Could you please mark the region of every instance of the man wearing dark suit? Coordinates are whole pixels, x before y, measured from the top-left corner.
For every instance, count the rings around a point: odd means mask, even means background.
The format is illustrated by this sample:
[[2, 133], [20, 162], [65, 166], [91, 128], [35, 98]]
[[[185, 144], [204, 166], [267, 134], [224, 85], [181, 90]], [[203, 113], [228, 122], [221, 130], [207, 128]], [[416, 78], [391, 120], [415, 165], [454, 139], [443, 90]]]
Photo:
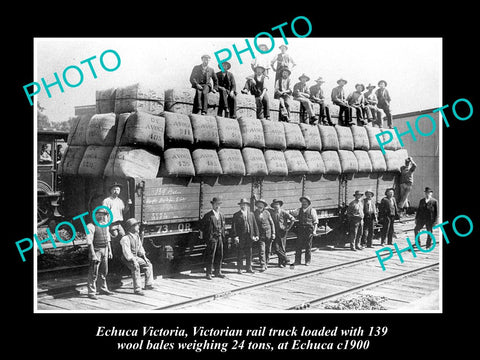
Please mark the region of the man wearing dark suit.
[[242, 199], [238, 204], [240, 205], [240, 210], [233, 215], [232, 230], [232, 237], [237, 247], [237, 272], [241, 275], [243, 264], [243, 255], [246, 254], [246, 264], [248, 273], [254, 273], [252, 266], [252, 248], [253, 242], [259, 240], [259, 230], [254, 215], [249, 208], [250, 204], [246, 199]]
[[[389, 128], [393, 128], [392, 115], [390, 109], [390, 103], [391, 99], [388, 90], [386, 89], [387, 83], [385, 80], [380, 80], [378, 83], [379, 89], [377, 89], [375, 94], [376, 94], [378, 100], [378, 104], [377, 106], [378, 108], [383, 110], [385, 114], [387, 119], [387, 123]], [[383, 124], [383, 120], [379, 118], [378, 122], [382, 125]]]
[[[218, 80], [213, 68], [209, 67], [208, 64], [210, 57], [209, 55], [204, 55], [200, 58], [202, 59], [202, 64], [194, 66], [190, 77], [190, 81], [192, 85], [192, 88], [196, 89], [196, 92], [194, 100], [193, 112], [198, 113], [201, 111], [202, 116], [206, 114], [208, 109], [208, 94], [211, 92], [215, 93], [218, 88]], [[211, 85], [213, 80], [213, 86]]]
[[[416, 238], [421, 229], [425, 226], [427, 230], [431, 233], [433, 232], [433, 225], [437, 222], [438, 212], [438, 201], [432, 197], [433, 191], [430, 187], [425, 187], [425, 197], [420, 200], [415, 219], [416, 223], [414, 230], [415, 238]], [[427, 236], [426, 249], [430, 248], [432, 241], [430, 235]], [[421, 246], [420, 237], [417, 242], [417, 246]]]
[[260, 262], [261, 270], [262, 272], [267, 270], [268, 266], [271, 249], [272, 240], [275, 238], [275, 226], [270, 212], [265, 209], [269, 205], [264, 199], [260, 199], [255, 202], [257, 208], [254, 213], [255, 218], [259, 231]]
[[219, 102], [218, 115], [223, 117], [223, 112], [225, 111], [224, 117], [236, 118], [236, 86], [235, 79], [232, 73], [228, 71], [231, 67], [231, 65], [227, 60], [222, 64], [225, 72], [220, 71], [216, 73], [218, 81], [219, 97]]
[[282, 208], [283, 204], [283, 201], [274, 199], [271, 204], [272, 209], [270, 212], [274, 223], [275, 229], [275, 235], [274, 240], [275, 252], [277, 253], [279, 266], [282, 268], [289, 265], [289, 260], [286, 254], [286, 240], [287, 234], [294, 224], [295, 218], [289, 213]]
[[206, 276], [208, 280], [212, 280], [212, 268], [214, 268], [214, 274], [216, 277], [223, 278], [226, 276], [221, 273], [221, 268], [223, 256], [223, 242], [225, 238], [225, 220], [224, 216], [220, 211], [221, 202], [219, 198], [214, 197], [211, 202], [213, 209], [204, 215], [201, 224], [202, 234], [207, 246], [205, 251], [206, 261]]
[[394, 197], [394, 188], [388, 188], [385, 193], [386, 196], [382, 199], [379, 208], [379, 217], [381, 220], [382, 225], [381, 238], [381, 244], [384, 245], [386, 237], [388, 237], [387, 245], [392, 245], [393, 236], [394, 232], [394, 222], [395, 218], [398, 218], [398, 207], [396, 201]]

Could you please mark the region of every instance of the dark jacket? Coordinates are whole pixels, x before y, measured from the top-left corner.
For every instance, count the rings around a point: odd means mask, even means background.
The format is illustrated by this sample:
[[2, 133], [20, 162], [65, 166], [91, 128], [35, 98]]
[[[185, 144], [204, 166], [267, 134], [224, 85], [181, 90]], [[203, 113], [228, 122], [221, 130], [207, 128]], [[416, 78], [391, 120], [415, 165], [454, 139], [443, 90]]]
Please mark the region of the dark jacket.
[[220, 239], [223, 241], [225, 238], [225, 219], [224, 215], [220, 212], [220, 218], [221, 219], [217, 220], [212, 209], [207, 213], [206, 213], [202, 219], [201, 229], [203, 233], [203, 237], [204, 241], [210, 241]]
[[416, 221], [424, 222], [429, 224], [433, 224], [437, 221], [438, 213], [438, 201], [432, 197], [428, 203], [425, 198], [422, 198], [419, 203], [416, 215]]
[[206, 75], [206, 82], [203, 81], [203, 76], [202, 65], [200, 64], [201, 65], [196, 65], [192, 70], [191, 76], [190, 77], [190, 81], [192, 85], [192, 88], [196, 88], [196, 85], [199, 84], [203, 85], [204, 84], [208, 84], [210, 88], [211, 90], [212, 88], [211, 79], [213, 82], [213, 87], [216, 91], [218, 88], [218, 80], [213, 68], [207, 66]]
[[375, 93], [377, 97], [378, 101], [378, 104], [389, 104], [391, 100], [388, 90], [386, 88], [383, 90], [379, 88], [380, 89], [377, 89]]
[[271, 215], [269, 211], [265, 209], [262, 213], [257, 209], [254, 213], [255, 217], [259, 230], [259, 235], [261, 239], [268, 239], [272, 238], [272, 235], [275, 234], [275, 226]]
[[216, 74], [218, 81], [218, 85], [224, 87], [228, 92], [233, 91], [236, 93], [236, 84], [235, 79], [232, 73], [227, 71], [225, 72], [221, 72], [221, 71], [216, 73]]
[[369, 216], [375, 219], [377, 218], [377, 209], [376, 204], [374, 199], [372, 198], [371, 200], [373, 213], [371, 214], [368, 213], [369, 207], [368, 209], [368, 204], [365, 198], [363, 201], [364, 208], [363, 209], [364, 213], [364, 217], [368, 217]]
[[283, 209], [279, 210], [278, 217], [274, 209], [270, 209], [272, 210], [269, 210], [273, 220], [275, 227], [275, 233], [277, 238], [283, 238], [286, 234], [288, 226], [289, 228], [289, 223], [294, 222], [295, 218], [289, 213]]
[[254, 215], [250, 210], [247, 214], [247, 219], [248, 225], [250, 229], [250, 234], [248, 234], [246, 232], [245, 222], [241, 210], [240, 210], [233, 215], [232, 228], [232, 232], [231, 234], [232, 238], [238, 236], [242, 240], [246, 240], [245, 235], [249, 235], [249, 240], [253, 240], [253, 237], [259, 236], [259, 230]]
[[381, 201], [379, 207], [379, 218], [382, 218], [390, 216], [398, 216], [398, 208], [396, 200], [393, 196], [392, 198], [393, 200], [393, 204], [391, 204], [391, 203], [387, 197], [384, 197]]

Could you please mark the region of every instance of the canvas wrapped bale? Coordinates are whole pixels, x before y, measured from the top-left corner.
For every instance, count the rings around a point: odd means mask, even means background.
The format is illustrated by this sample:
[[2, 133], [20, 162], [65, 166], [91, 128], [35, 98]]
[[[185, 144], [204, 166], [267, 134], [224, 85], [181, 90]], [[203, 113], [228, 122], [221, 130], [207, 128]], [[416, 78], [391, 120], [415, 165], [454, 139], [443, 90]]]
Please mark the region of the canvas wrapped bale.
[[384, 157], [385, 157], [386, 167], [386, 171], [389, 172], [400, 172], [400, 169], [403, 164], [402, 163], [399, 158], [399, 154], [397, 154], [397, 152], [393, 150], [385, 150]]
[[291, 101], [290, 110], [290, 122], [295, 123], [300, 123], [300, 115], [301, 103], [297, 100], [292, 99]]
[[338, 153], [340, 161], [342, 172], [343, 173], [354, 173], [358, 172], [358, 164], [357, 159], [353, 151], [345, 150], [339, 150]]
[[315, 150], [320, 151], [322, 148], [321, 144], [321, 140], [318, 128], [318, 127], [319, 126], [302, 123], [300, 124], [299, 125], [301, 130], [305, 141], [305, 145], [307, 150]]
[[115, 102], [115, 113], [118, 114], [128, 112], [141, 111], [156, 115], [162, 115], [164, 111], [165, 93], [164, 89], [156, 85], [149, 85], [141, 83], [137, 83], [132, 85], [117, 88]]
[[68, 137], [67, 142], [68, 145], [81, 146], [87, 146], [86, 137], [89, 123], [92, 116], [90, 115], [82, 115], [74, 118]]
[[261, 121], [263, 128], [264, 135], [265, 141], [265, 147], [269, 149], [273, 149], [284, 150], [286, 147], [286, 140], [285, 136], [284, 127], [281, 122], [274, 122], [270, 120], [262, 119]]
[[282, 122], [284, 129], [286, 140], [286, 144], [288, 149], [305, 149], [306, 145], [301, 129], [299, 125], [294, 123]]
[[115, 112], [115, 110], [116, 88], [110, 88], [102, 90], [97, 90], [95, 95], [96, 101], [96, 114], [110, 113]]
[[113, 147], [100, 146], [94, 145], [89, 145], [86, 149], [81, 162], [78, 169], [78, 175], [87, 176], [91, 176], [102, 177], [104, 172], [105, 167], [108, 161], [110, 155], [112, 151]]
[[113, 113], [109, 113], [105, 114], [95, 114], [91, 119], [88, 126], [86, 137], [86, 141], [87, 145], [111, 146], [115, 146], [116, 130], [117, 132], [116, 121], [116, 115]]
[[358, 172], [363, 173], [371, 173], [373, 170], [371, 161], [369, 155], [368, 151], [362, 150], [354, 150], [354, 154], [357, 160], [358, 166]]
[[[165, 118], [140, 111], [137, 111], [130, 114], [124, 121], [122, 133], [120, 137], [119, 145], [126, 146], [134, 146], [142, 148], [150, 149], [153, 151], [163, 150], [164, 146]], [[119, 117], [118, 123], [120, 127], [120, 118], [124, 117], [122, 113]]]
[[280, 104], [278, 99], [270, 98], [269, 97], [270, 111], [270, 120], [277, 121], [279, 121], [279, 108]]
[[217, 151], [213, 149], [195, 149], [192, 153], [192, 157], [194, 165], [196, 176], [217, 176], [222, 175], [222, 168], [218, 158]]
[[246, 173], [245, 165], [243, 159], [242, 154], [240, 149], [227, 148], [223, 148], [218, 150], [218, 155], [220, 163], [222, 168], [222, 172], [224, 175], [239, 176], [244, 176]]
[[172, 89], [167, 89], [165, 92], [165, 111], [184, 114], [189, 116], [192, 112], [195, 93], [195, 89], [191, 88], [176, 88]]
[[195, 114], [190, 114], [189, 116], [190, 118], [193, 132], [194, 144], [199, 146], [206, 147], [219, 147], [219, 137], [216, 118], [213, 116], [206, 116]]
[[244, 160], [246, 171], [246, 176], [266, 176], [268, 173], [268, 171], [263, 152], [261, 149], [249, 147], [242, 148], [242, 156]]
[[380, 150], [380, 146], [376, 137], [376, 135], [381, 133], [380, 132], [384, 129], [377, 128], [379, 127], [366, 126], [365, 128], [367, 132], [367, 134], [369, 141], [369, 149], [372, 150]]
[[372, 166], [372, 171], [375, 172], [385, 172], [387, 169], [387, 167], [383, 153], [379, 150], [369, 150], [368, 153]]
[[268, 174], [272, 176], [288, 176], [288, 169], [284, 154], [282, 151], [278, 150], [267, 149], [264, 153], [265, 161], [267, 165]]
[[350, 127], [344, 126], [335, 125], [334, 127], [337, 134], [339, 145], [339, 150], [346, 150], [353, 151], [354, 149], [354, 145], [352, 132], [350, 129]]
[[216, 116], [217, 126], [219, 138], [219, 143], [221, 147], [242, 148], [243, 143], [242, 140], [242, 135], [240, 129], [239, 122], [235, 119], [225, 118]]
[[325, 172], [325, 166], [321, 153], [317, 151], [307, 150], [306, 149], [303, 153], [304, 158], [306, 163], [308, 167], [308, 173], [311, 174], [324, 174]]
[[255, 96], [241, 93], [236, 94], [236, 101], [237, 105], [236, 114], [237, 118], [245, 117], [250, 118], [256, 118], [256, 103]]
[[401, 165], [405, 165], [405, 160], [409, 157], [407, 149], [403, 148], [399, 148], [401, 149], [395, 150], [395, 151], [396, 156], [398, 157], [398, 161], [399, 161]]
[[300, 150], [294, 150], [290, 149], [284, 151], [285, 158], [287, 165], [289, 175], [299, 175], [308, 174], [309, 170], [308, 166]]
[[191, 177], [195, 176], [195, 170], [189, 149], [185, 148], [168, 148], [163, 153], [163, 161], [161, 162], [159, 174], [160, 176], [173, 177]]
[[254, 118], [242, 118], [238, 120], [242, 137], [243, 146], [247, 147], [264, 148], [265, 146], [265, 142], [262, 124], [261, 121]]
[[396, 133], [393, 129], [382, 129], [381, 133], [382, 133], [381, 137], [382, 135], [383, 148], [386, 150], [396, 150], [401, 149], [401, 146], [398, 140]]
[[189, 145], [193, 144], [193, 132], [190, 119], [188, 115], [176, 113], [166, 112], [164, 113], [165, 121], [165, 137], [166, 145], [175, 144], [176, 146], [181, 145]]
[[342, 170], [338, 153], [337, 151], [327, 150], [329, 151], [322, 151], [321, 155], [325, 166], [325, 174], [330, 175], [336, 175], [341, 174]]
[[144, 149], [136, 148], [125, 146], [117, 146], [119, 147], [114, 147], [110, 155], [103, 174], [106, 177], [140, 178], [145, 179], [151, 179], [156, 178], [160, 165], [160, 157]]
[[350, 128], [352, 133], [354, 146], [354, 150], [366, 150], [366, 151], [370, 149], [370, 144], [366, 128], [366, 127], [363, 126], [353, 125]]
[[336, 133], [335, 127], [331, 126], [322, 125], [318, 125], [321, 140], [322, 146], [322, 150], [339, 150], [339, 145], [337, 131]]
[[125, 127], [126, 120], [127, 120], [131, 113], [123, 113], [121, 114], [117, 114], [117, 123], [116, 130], [115, 145], [118, 146], [120, 145], [121, 138], [123, 134]]
[[87, 146], [83, 146], [69, 145], [66, 149], [58, 168], [59, 175], [77, 175], [79, 166], [81, 162]]

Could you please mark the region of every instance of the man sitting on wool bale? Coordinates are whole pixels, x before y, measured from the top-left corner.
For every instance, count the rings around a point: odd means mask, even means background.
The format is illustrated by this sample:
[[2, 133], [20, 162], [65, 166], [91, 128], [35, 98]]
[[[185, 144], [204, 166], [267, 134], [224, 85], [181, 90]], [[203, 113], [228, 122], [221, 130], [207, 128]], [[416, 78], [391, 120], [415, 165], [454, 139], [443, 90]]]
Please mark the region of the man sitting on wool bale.
[[313, 103], [310, 100], [310, 93], [308, 88], [307, 83], [310, 79], [307, 75], [303, 74], [299, 77], [300, 82], [295, 84], [293, 89], [293, 93], [294, 99], [299, 101], [307, 113], [309, 120], [305, 121], [306, 123], [317, 124], [318, 122], [318, 117], [314, 113]]
[[[202, 64], [196, 65], [193, 69], [190, 77], [190, 81], [192, 85], [192, 88], [196, 89], [194, 101], [193, 112], [197, 114], [201, 111], [202, 116], [206, 114], [208, 109], [208, 96], [210, 92], [215, 93], [218, 88], [218, 80], [213, 68], [209, 67], [208, 64], [211, 57], [208, 55], [204, 55], [200, 58], [202, 59]], [[213, 80], [213, 86], [211, 85]]]

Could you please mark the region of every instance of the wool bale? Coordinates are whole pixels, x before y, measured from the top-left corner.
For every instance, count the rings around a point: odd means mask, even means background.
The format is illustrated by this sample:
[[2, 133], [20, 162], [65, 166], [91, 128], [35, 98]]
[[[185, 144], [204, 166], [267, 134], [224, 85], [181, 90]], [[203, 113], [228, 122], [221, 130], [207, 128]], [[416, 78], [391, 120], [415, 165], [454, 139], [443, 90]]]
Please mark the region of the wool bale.
[[195, 93], [195, 89], [191, 88], [176, 88], [172, 89], [167, 89], [165, 92], [165, 111], [184, 114], [189, 116], [192, 112]]
[[354, 149], [354, 145], [352, 132], [349, 127], [337, 125], [334, 126], [334, 127], [337, 134], [339, 145], [339, 150], [346, 150], [353, 151]]
[[125, 125], [128, 118], [132, 113], [123, 113], [117, 115], [117, 121], [116, 132], [115, 145], [119, 147], [120, 143], [123, 133], [125, 129]]
[[149, 113], [155, 115], [162, 115], [164, 111], [165, 94], [165, 90], [156, 85], [151, 86], [141, 83], [137, 83], [132, 85], [117, 88], [115, 100], [115, 113], [118, 114], [128, 112], [133, 112], [137, 110]]
[[110, 113], [115, 112], [115, 110], [116, 88], [108, 88], [110, 89], [97, 90], [95, 95], [96, 99], [96, 114]]
[[195, 176], [195, 169], [192, 160], [190, 152], [187, 148], [168, 148], [163, 153], [163, 161], [160, 167], [160, 173], [162, 176], [183, 177], [190, 177]]
[[91, 145], [86, 148], [83, 157], [78, 169], [78, 175], [89, 176], [96, 176], [100, 177], [103, 176], [104, 170], [109, 158], [109, 156], [112, 151], [113, 147]]
[[266, 149], [264, 155], [268, 170], [268, 174], [274, 176], [288, 176], [288, 169], [284, 154], [282, 151], [278, 150]]
[[366, 126], [365, 128], [367, 132], [367, 134], [369, 141], [370, 146], [369, 147], [370, 150], [380, 150], [380, 148], [377, 138], [376, 140], [376, 135], [381, 133], [380, 132], [384, 129], [377, 128], [379, 127]]
[[363, 126], [353, 125], [350, 127], [352, 134], [353, 138], [354, 148], [356, 150], [369, 150], [370, 148], [370, 144], [366, 128], [366, 127]]
[[398, 160], [402, 166], [403, 164], [404, 166], [405, 160], [409, 157], [407, 149], [403, 148], [399, 148], [401, 149], [395, 150], [395, 151], [397, 158], [398, 156]]
[[385, 170], [388, 172], [400, 172], [400, 168], [403, 164], [402, 163], [399, 159], [399, 154], [395, 153], [397, 152], [393, 150], [385, 150], [385, 151], [384, 155], [387, 169]]
[[299, 125], [294, 123], [283, 122], [284, 129], [286, 141], [287, 148], [292, 149], [303, 149], [306, 147], [305, 140], [303, 136], [302, 131]]
[[302, 123], [299, 125], [305, 140], [305, 145], [307, 150], [315, 150], [320, 151], [322, 147], [320, 135], [318, 128], [318, 127], [319, 126]]
[[204, 116], [196, 114], [189, 114], [192, 126], [193, 132], [194, 143], [200, 146], [205, 147], [219, 147], [219, 137], [217, 123], [215, 116]]
[[195, 149], [192, 153], [192, 157], [194, 165], [196, 175], [199, 176], [203, 175], [208, 176], [215, 176], [222, 175], [222, 168], [218, 158], [217, 151], [214, 149]]
[[337, 151], [329, 150], [327, 151], [322, 151], [321, 155], [325, 166], [325, 174], [332, 175], [336, 175], [341, 174], [342, 170], [338, 153]]
[[281, 122], [276, 122], [269, 120], [262, 119], [261, 121], [263, 128], [264, 135], [265, 141], [265, 147], [269, 149], [275, 149], [284, 150], [286, 147], [286, 140], [285, 136], [284, 127]]
[[86, 136], [86, 141], [87, 145], [111, 146], [115, 145], [116, 129], [116, 115], [113, 113], [109, 113], [105, 114], [97, 114], [93, 115], [89, 123]]
[[393, 129], [387, 129], [385, 128], [381, 130], [382, 136], [383, 148], [386, 150], [396, 150], [401, 149], [401, 146], [398, 140], [396, 133]]
[[354, 173], [358, 172], [358, 162], [356, 157], [353, 151], [345, 150], [338, 150], [338, 153], [342, 170], [342, 173]]
[[365, 173], [369, 173], [373, 171], [372, 164], [369, 155], [368, 151], [362, 150], [354, 150], [354, 154], [357, 160], [358, 166], [358, 172]]
[[242, 118], [238, 120], [242, 137], [243, 142], [243, 146], [247, 147], [264, 148], [265, 146], [265, 140], [264, 136], [262, 122], [254, 118]]
[[387, 169], [387, 167], [383, 153], [379, 150], [369, 150], [368, 153], [372, 166], [372, 171], [375, 172], [385, 172]]
[[290, 122], [295, 123], [300, 123], [300, 115], [301, 103], [297, 100], [292, 99], [290, 106]]
[[91, 119], [92, 115], [82, 115], [74, 118], [74, 120], [68, 136], [67, 143], [68, 145], [83, 146], [87, 146], [86, 137], [89, 123]]
[[240, 176], [244, 176], [246, 172], [245, 165], [243, 159], [242, 154], [240, 149], [223, 148], [218, 150], [218, 155], [219, 159], [222, 169], [223, 174], [225, 175]]
[[289, 149], [284, 152], [285, 158], [287, 164], [288, 172], [291, 175], [308, 174], [309, 170], [308, 166], [300, 150], [293, 150]]
[[58, 169], [60, 175], [77, 175], [79, 166], [81, 162], [87, 146], [81, 146], [71, 145], [67, 146]]
[[242, 156], [245, 164], [246, 172], [246, 176], [266, 176], [268, 173], [268, 171], [263, 152], [261, 149], [249, 147], [242, 148]]
[[252, 118], [256, 118], [256, 103], [255, 96], [241, 93], [239, 93], [236, 97], [237, 108], [236, 111], [237, 118], [243, 117]]
[[[165, 118], [140, 111], [137, 111], [132, 113], [124, 120], [122, 133], [120, 137], [119, 145], [132, 146], [137, 146], [143, 148], [151, 149], [152, 151], [159, 150], [163, 150], [164, 146]], [[119, 114], [118, 127], [121, 121], [120, 118], [124, 119], [124, 114]]]
[[115, 146], [110, 155], [104, 171], [104, 177], [115, 177], [151, 179], [156, 178], [160, 165], [160, 156], [154, 154], [144, 149], [135, 148], [126, 146]]
[[311, 174], [324, 174], [325, 172], [325, 165], [321, 154], [319, 151], [305, 150], [303, 153], [303, 155], [307, 164], [308, 168], [308, 173]]
[[269, 98], [270, 110], [270, 120], [277, 121], [279, 121], [279, 110], [280, 104], [278, 99], [275, 99]]
[[322, 150], [339, 150], [339, 144], [337, 132], [336, 133], [335, 127], [331, 126], [323, 125], [318, 125], [321, 141], [322, 146]]
[[233, 119], [216, 116], [220, 147], [242, 148], [243, 143], [242, 140], [242, 135], [240, 129], [239, 122], [235, 119]]
[[193, 144], [193, 132], [190, 119], [188, 115], [178, 113], [164, 112], [165, 122], [165, 140], [167, 144], [173, 144], [177, 145], [184, 144]]

